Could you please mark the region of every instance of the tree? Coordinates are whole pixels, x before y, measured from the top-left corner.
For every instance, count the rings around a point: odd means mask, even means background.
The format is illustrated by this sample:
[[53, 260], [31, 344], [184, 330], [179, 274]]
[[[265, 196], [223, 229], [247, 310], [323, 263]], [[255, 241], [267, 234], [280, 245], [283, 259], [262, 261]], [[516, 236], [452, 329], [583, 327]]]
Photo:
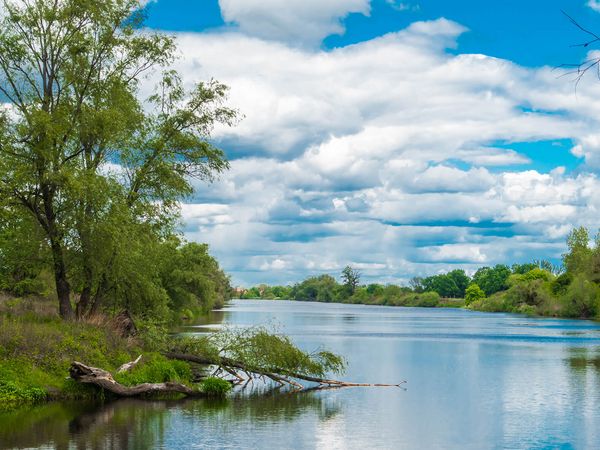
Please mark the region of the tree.
[[566, 271], [574, 275], [585, 272], [589, 266], [592, 255], [592, 249], [589, 248], [589, 232], [584, 226], [574, 229], [570, 232], [567, 238], [568, 253], [563, 254], [563, 261]]
[[[127, 253], [132, 240], [149, 240], [158, 244], [173, 232], [178, 215], [179, 200], [192, 192], [191, 179], [210, 180], [228, 167], [224, 154], [207, 140], [215, 123], [233, 124], [236, 111], [222, 105], [228, 89], [218, 82], [199, 83], [191, 91], [185, 90], [177, 73], [165, 69], [173, 62], [176, 47], [172, 38], [162, 34], [137, 31], [143, 21], [138, 0], [3, 0], [0, 24], [0, 94], [10, 103], [10, 108], [0, 113], [0, 198], [21, 217], [27, 215], [33, 219], [50, 256], [61, 317], [69, 319], [75, 317], [70, 298], [73, 292], [78, 293], [77, 314], [84, 315], [97, 310], [109, 295], [127, 292], [129, 280], [123, 280], [122, 267], [138, 262]], [[159, 79], [154, 94], [144, 102], [140, 98], [140, 83], [147, 74], [156, 74]]]
[[412, 290], [416, 293], [421, 293], [425, 291], [423, 284], [423, 279], [424, 278], [415, 276], [409, 281], [409, 285]]
[[346, 288], [351, 296], [355, 291], [359, 284], [360, 280], [360, 272], [348, 265], [343, 269], [342, 273], [342, 277], [343, 283]]
[[332, 302], [336, 300], [336, 290], [339, 285], [332, 276], [325, 274], [318, 276], [308, 278], [293, 287], [291, 295], [295, 300], [305, 301]]
[[460, 294], [459, 289], [454, 280], [449, 274], [443, 274], [439, 275], [436, 275], [423, 279], [422, 283], [425, 291], [428, 292], [434, 292], [438, 293], [441, 297], [458, 297]]
[[448, 273], [448, 275], [454, 282], [457, 287], [458, 291], [456, 293], [456, 297], [461, 298], [465, 296], [465, 292], [471, 281], [471, 280], [466, 274], [464, 270], [460, 269], [456, 269]]
[[476, 301], [484, 299], [486, 296], [484, 291], [475, 283], [471, 283], [467, 288], [465, 294], [465, 303], [467, 306]]
[[508, 289], [508, 278], [512, 272], [506, 265], [498, 264], [492, 268], [488, 267], [484, 267], [477, 270], [473, 277], [473, 282], [477, 284], [485, 293], [488, 296], [500, 291]]

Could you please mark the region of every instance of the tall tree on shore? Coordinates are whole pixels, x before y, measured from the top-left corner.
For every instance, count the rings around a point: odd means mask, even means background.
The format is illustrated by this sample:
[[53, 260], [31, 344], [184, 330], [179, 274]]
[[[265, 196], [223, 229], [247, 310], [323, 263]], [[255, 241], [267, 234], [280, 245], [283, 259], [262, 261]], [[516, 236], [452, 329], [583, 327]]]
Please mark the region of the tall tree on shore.
[[[96, 310], [116, 282], [114, 271], [136, 261], [127, 260], [125, 248], [133, 240], [161, 239], [172, 231], [177, 219], [179, 200], [192, 192], [191, 178], [210, 180], [228, 167], [224, 153], [207, 140], [215, 123], [233, 124], [237, 112], [224, 106], [227, 87], [215, 81], [198, 84], [190, 90], [185, 90], [177, 73], [166, 69], [173, 62], [176, 46], [172, 37], [139, 29], [143, 18], [138, 0], [4, 0], [0, 7], [0, 99], [6, 106], [0, 113], [0, 194], [5, 206], [18, 215], [29, 215], [36, 223], [50, 252], [60, 314], [66, 320]], [[154, 94], [147, 100], [140, 99], [140, 82], [151, 75], [159, 80]], [[72, 293], [78, 294], [77, 309], [72, 309]]]
[[350, 295], [354, 294], [354, 293], [360, 282], [360, 272], [348, 265], [343, 269], [342, 274], [342, 278], [344, 285], [350, 294]]

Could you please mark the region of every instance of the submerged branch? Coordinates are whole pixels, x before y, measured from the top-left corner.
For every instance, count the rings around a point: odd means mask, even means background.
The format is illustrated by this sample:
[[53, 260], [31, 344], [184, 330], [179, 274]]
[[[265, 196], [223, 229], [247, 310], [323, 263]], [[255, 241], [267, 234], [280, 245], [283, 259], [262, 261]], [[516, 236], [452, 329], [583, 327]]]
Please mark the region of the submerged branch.
[[[174, 352], [165, 352], [164, 354], [167, 358], [205, 365], [217, 365], [224, 370], [230, 373], [234, 372], [239, 383], [250, 381], [253, 378], [262, 377], [266, 377], [282, 385], [288, 385], [302, 391], [306, 387], [295, 380], [299, 380], [316, 383], [321, 387], [402, 387], [405, 381], [395, 384], [369, 383], [358, 383], [318, 377], [289, 371], [282, 369], [273, 368], [269, 370], [265, 370], [249, 367], [245, 364], [222, 356], [218, 361], [208, 358], [196, 355]], [[246, 374], [248, 378], [243, 380], [235, 370], [240, 370]]]

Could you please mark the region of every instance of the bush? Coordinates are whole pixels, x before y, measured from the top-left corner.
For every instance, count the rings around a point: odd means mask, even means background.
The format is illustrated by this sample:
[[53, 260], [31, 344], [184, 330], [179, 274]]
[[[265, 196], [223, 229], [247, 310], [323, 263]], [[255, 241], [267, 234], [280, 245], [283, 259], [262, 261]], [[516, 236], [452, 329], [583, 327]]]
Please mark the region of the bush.
[[563, 300], [563, 315], [576, 318], [592, 318], [597, 316], [599, 311], [600, 289], [597, 285], [581, 276], [577, 276], [569, 286]]
[[530, 305], [525, 304], [521, 304], [517, 309], [516, 312], [520, 314], [524, 314], [530, 316], [535, 316], [537, 313], [536, 308]]
[[200, 388], [203, 393], [210, 397], [224, 397], [232, 388], [231, 383], [227, 381], [220, 378], [214, 377], [209, 377], [203, 380], [202, 380]]
[[36, 387], [23, 387], [12, 381], [8, 381], [0, 380], [0, 411], [4, 409], [11, 409], [15, 407], [27, 404], [34, 404], [46, 400], [47, 394], [44, 389]]
[[475, 301], [481, 300], [486, 297], [485, 292], [475, 283], [471, 283], [467, 288], [465, 292], [465, 304], [468, 305]]
[[473, 301], [469, 306], [470, 309], [487, 312], [505, 312], [511, 309], [507, 309], [505, 294], [506, 293], [502, 292], [480, 300]]
[[521, 279], [513, 284], [506, 293], [506, 298], [509, 305], [515, 307], [522, 303], [534, 306], [538, 306], [550, 300], [549, 284], [542, 279], [537, 278], [531, 280]]
[[522, 275], [522, 279], [526, 281], [541, 280], [546, 281], [550, 281], [555, 277], [551, 273], [547, 271], [540, 268], [535, 268], [526, 273]]
[[552, 283], [551, 288], [553, 294], [558, 295], [564, 295], [566, 292], [574, 277], [569, 273], [563, 273], [556, 278]]

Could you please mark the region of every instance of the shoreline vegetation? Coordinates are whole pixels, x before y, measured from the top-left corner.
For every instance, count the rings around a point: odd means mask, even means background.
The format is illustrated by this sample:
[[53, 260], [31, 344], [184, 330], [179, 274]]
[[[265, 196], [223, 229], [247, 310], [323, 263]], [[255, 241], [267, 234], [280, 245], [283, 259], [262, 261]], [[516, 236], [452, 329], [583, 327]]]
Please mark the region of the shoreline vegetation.
[[310, 277], [295, 285], [273, 286], [263, 284], [246, 289], [237, 288], [234, 292], [241, 299], [286, 300], [316, 302], [418, 307], [454, 307], [486, 312], [504, 312], [524, 314], [534, 316], [557, 317], [600, 320], [600, 232], [591, 246], [589, 231], [583, 226], [571, 231], [567, 238], [567, 251], [562, 257], [562, 266], [557, 266], [543, 260], [509, 266], [500, 264], [490, 267], [482, 267], [471, 276], [461, 269], [423, 278], [416, 277], [411, 280], [409, 286], [374, 284], [360, 285], [360, 272], [347, 265], [341, 275], [341, 283], [329, 274]]

